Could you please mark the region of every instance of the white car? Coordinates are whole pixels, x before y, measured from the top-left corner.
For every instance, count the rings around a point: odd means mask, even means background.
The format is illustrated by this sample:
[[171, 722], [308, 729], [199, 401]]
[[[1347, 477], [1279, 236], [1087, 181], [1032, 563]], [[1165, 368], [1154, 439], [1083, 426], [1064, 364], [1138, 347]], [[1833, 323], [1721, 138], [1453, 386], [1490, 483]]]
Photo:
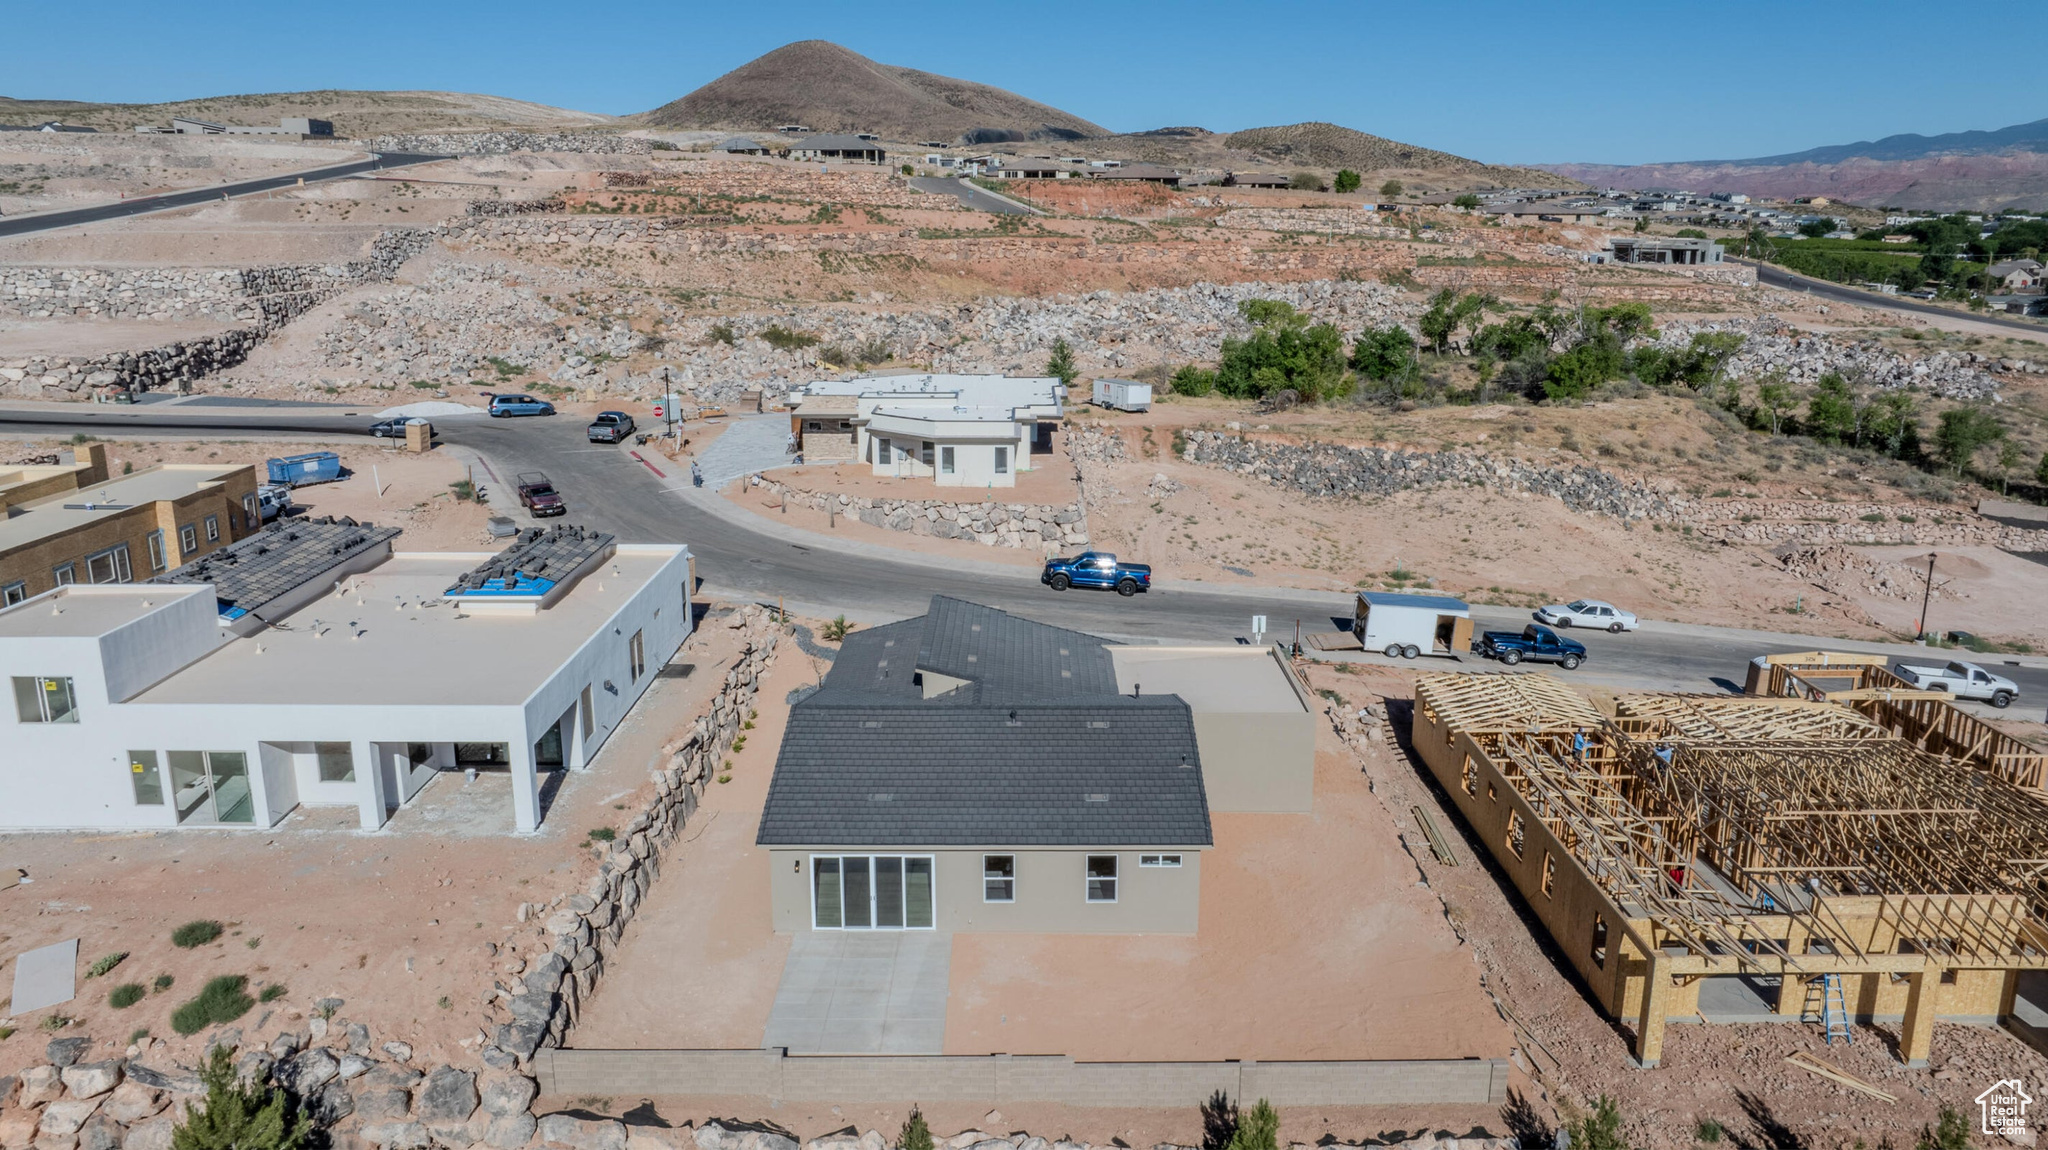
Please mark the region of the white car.
[[1533, 614], [1537, 621], [1559, 628], [1584, 627], [1603, 629], [1613, 633], [1636, 630], [1639, 622], [1635, 615], [1603, 601], [1580, 599], [1566, 605], [1547, 605]]

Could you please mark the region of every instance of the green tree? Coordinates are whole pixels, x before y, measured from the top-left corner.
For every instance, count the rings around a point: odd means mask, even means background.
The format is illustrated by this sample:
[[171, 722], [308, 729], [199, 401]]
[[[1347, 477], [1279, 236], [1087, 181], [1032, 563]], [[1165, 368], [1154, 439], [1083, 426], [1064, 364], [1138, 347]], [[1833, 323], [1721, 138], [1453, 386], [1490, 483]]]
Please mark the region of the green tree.
[[1567, 1125], [1571, 1150], [1631, 1150], [1621, 1132], [1621, 1117], [1616, 1104], [1609, 1096], [1601, 1095], [1592, 1114], [1585, 1115]]
[[1445, 287], [1432, 296], [1428, 308], [1418, 322], [1418, 329], [1435, 352], [1442, 354], [1448, 340], [1459, 324], [1455, 310], [1458, 296], [1454, 289]]
[[1306, 322], [1294, 306], [1284, 301], [1267, 299], [1252, 299], [1240, 301], [1238, 308], [1241, 316], [1256, 327], [1285, 326], [1298, 326]]
[[900, 174], [907, 177], [912, 175], [914, 170], [912, 164], [905, 163], [900, 166]]
[[1216, 382], [1216, 373], [1188, 364], [1178, 369], [1169, 380], [1173, 393], [1193, 397], [1205, 396], [1213, 392]]
[[1453, 206], [1465, 209], [1478, 209], [1481, 205], [1481, 201], [1476, 194], [1467, 193], [1457, 196], [1452, 202]]
[[1346, 168], [1338, 171], [1335, 176], [1333, 187], [1337, 193], [1346, 194], [1358, 191], [1363, 179], [1357, 171]]
[[1796, 230], [1803, 236], [1816, 239], [1825, 237], [1837, 229], [1834, 219], [1825, 217], [1798, 225]]
[[1293, 389], [1304, 401], [1319, 402], [1346, 395], [1352, 386], [1340, 331], [1329, 323], [1304, 326], [1299, 321], [1261, 325], [1248, 340], [1225, 339], [1216, 376], [1217, 391], [1234, 398], [1259, 398], [1284, 389]]
[[1941, 412], [1934, 437], [1935, 453], [1958, 476], [1982, 448], [2006, 437], [2005, 426], [1988, 412], [1978, 407], [1964, 407]]
[[1078, 376], [1078, 370], [1075, 364], [1071, 347], [1064, 338], [1056, 338], [1052, 347], [1044, 370], [1046, 375], [1058, 377], [1064, 385], [1071, 386]]
[[1490, 294], [1478, 293], [1468, 293], [1460, 298], [1452, 310], [1458, 325], [1466, 329], [1468, 348], [1484, 325], [1485, 312], [1489, 309], [1497, 309], [1500, 301]]
[[1645, 233], [1649, 231], [1649, 220], [1645, 217], [1637, 217], [1634, 222], [1633, 231], [1637, 233]]
[[1254, 1106], [1240, 1116], [1235, 1130], [1226, 1144], [1225, 1150], [1279, 1150], [1279, 1116], [1268, 1100], [1261, 1098]]
[[1312, 172], [1306, 171], [1298, 171], [1291, 177], [1289, 186], [1292, 190], [1303, 191], [1317, 191], [1328, 190], [1320, 176]]
[[1972, 1145], [1970, 1124], [1961, 1113], [1949, 1106], [1943, 1105], [1933, 1128], [1924, 1126], [1915, 1143], [1915, 1150], [1971, 1150]]
[[1890, 391], [1882, 394], [1865, 408], [1861, 435], [1877, 450], [1891, 458], [1910, 461], [1920, 456], [1919, 424], [1915, 401], [1911, 394], [1901, 391]]
[[1390, 324], [1384, 327], [1364, 329], [1354, 345], [1350, 364], [1364, 378], [1381, 382], [1407, 379], [1417, 368], [1414, 337], [1398, 325]]
[[1997, 467], [2000, 474], [2001, 486], [2001, 493], [2009, 495], [2009, 487], [2012, 474], [2021, 467], [2024, 459], [2024, 448], [2017, 440], [2008, 437], [2001, 444], [1997, 460]]
[[1746, 341], [1746, 337], [1737, 332], [1699, 332], [1692, 335], [1679, 376], [1697, 390], [1709, 391], [1719, 383], [1727, 363]]
[[1931, 250], [1922, 256], [1919, 263], [1918, 274], [1921, 282], [1932, 281], [1938, 285], [1947, 285], [1956, 273], [1956, 261], [1954, 256], [1945, 251]]
[[1379, 189], [1379, 195], [1390, 199], [1400, 196], [1404, 190], [1402, 182], [1396, 179], [1389, 179], [1382, 184]]
[[183, 1121], [172, 1133], [172, 1150], [304, 1150], [314, 1130], [310, 1119], [295, 1109], [283, 1090], [237, 1079], [231, 1050], [216, 1046], [199, 1074], [206, 1090], [204, 1110], [187, 1101]]
[[1758, 391], [1758, 416], [1768, 419], [1771, 435], [1779, 434], [1786, 414], [1792, 407], [1793, 397], [1790, 387], [1781, 380], [1771, 380], [1760, 385]]
[[1809, 400], [1804, 426], [1807, 434], [1824, 443], [1840, 443], [1850, 438], [1855, 430], [1856, 410], [1848, 384], [1839, 373], [1829, 372], [1818, 381], [1815, 392]]
[[933, 1150], [934, 1144], [933, 1135], [919, 1108], [914, 1105], [902, 1126], [896, 1145], [897, 1150]]
[[1678, 238], [1709, 239], [1709, 234], [1698, 228], [1683, 228], [1673, 234]]

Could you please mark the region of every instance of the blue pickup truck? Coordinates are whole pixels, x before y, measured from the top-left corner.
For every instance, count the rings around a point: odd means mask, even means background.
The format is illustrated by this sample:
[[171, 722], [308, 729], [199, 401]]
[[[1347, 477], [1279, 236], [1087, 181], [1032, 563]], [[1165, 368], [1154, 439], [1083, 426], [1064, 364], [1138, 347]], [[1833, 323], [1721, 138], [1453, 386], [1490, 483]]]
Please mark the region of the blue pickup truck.
[[1486, 631], [1474, 646], [1478, 653], [1511, 666], [1522, 661], [1555, 662], [1564, 670], [1576, 669], [1588, 654], [1584, 645], [1575, 640], [1561, 638], [1548, 627], [1531, 623], [1520, 634], [1504, 631]]
[[1060, 592], [1072, 587], [1114, 590], [1127, 597], [1149, 590], [1151, 571], [1149, 565], [1119, 562], [1114, 554], [1099, 552], [1088, 552], [1072, 558], [1055, 558], [1047, 561], [1042, 571], [1041, 582]]

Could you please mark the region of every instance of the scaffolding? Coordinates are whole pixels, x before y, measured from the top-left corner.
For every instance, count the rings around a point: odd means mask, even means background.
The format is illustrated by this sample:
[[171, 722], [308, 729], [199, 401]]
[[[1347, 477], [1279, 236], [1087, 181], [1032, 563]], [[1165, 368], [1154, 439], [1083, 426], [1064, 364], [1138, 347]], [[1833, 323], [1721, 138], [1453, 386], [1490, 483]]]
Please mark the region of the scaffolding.
[[[2017, 971], [2048, 967], [2048, 803], [2011, 780], [1996, 756], [1931, 751], [1866, 710], [1870, 697], [1820, 703], [1803, 697], [1628, 695], [1615, 700], [1612, 720], [1549, 676], [1433, 674], [1418, 679], [1415, 747], [1609, 1010], [1636, 1021], [1637, 1056], [1646, 1066], [1660, 1059], [1664, 1021], [1695, 1014], [1700, 979], [1736, 973], [1780, 978], [1778, 1013], [1798, 1016], [1810, 981], [1838, 975], [1857, 1014], [1904, 1017], [1900, 1052], [1910, 1062], [1925, 1061], [1934, 1016], [2007, 1014]], [[1872, 663], [1853, 663], [1852, 677], [1867, 678]]]

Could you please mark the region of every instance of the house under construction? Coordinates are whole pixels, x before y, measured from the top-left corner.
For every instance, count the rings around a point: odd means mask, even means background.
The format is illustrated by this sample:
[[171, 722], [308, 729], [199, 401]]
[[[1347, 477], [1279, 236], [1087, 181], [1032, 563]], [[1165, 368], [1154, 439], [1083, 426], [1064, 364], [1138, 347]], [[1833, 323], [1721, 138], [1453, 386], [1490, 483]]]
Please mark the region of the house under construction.
[[1901, 1056], [1924, 1065], [1935, 1018], [1990, 1023], [2012, 1013], [2019, 972], [2048, 967], [2048, 805], [2038, 790], [2044, 756], [1922, 691], [1900, 693], [1876, 678], [1871, 663], [1815, 654], [1768, 665], [1746, 696], [1621, 695], [1607, 715], [1553, 678], [1538, 674], [1430, 674], [1417, 679], [1413, 745], [1607, 1012], [1635, 1026], [1636, 1056], [1645, 1067], [1659, 1062], [1667, 1020], [1698, 1020], [1702, 995], [1748, 994], [1770, 1015], [1819, 1017], [1840, 1028], [1852, 1019], [1901, 1019]]

